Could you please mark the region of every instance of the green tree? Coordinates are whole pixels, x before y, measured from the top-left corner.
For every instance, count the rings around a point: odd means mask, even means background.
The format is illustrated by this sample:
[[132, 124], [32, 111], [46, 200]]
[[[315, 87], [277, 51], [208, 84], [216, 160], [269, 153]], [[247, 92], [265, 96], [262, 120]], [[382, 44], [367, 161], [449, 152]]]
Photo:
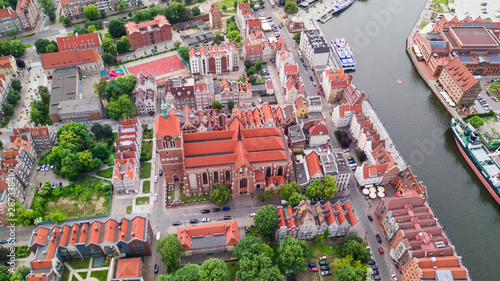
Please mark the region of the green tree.
[[91, 127], [91, 131], [97, 139], [102, 139], [103, 135], [103, 126], [99, 123], [94, 123]]
[[6, 33], [6, 36], [9, 37], [13, 37], [17, 36], [18, 32], [19, 33], [18, 29], [14, 28], [13, 29], [9, 29]]
[[11, 81], [11, 86], [14, 91], [19, 91], [17, 92], [21, 91], [22, 87], [21, 82], [19, 80], [15, 79]]
[[310, 257], [310, 253], [309, 248], [306, 241], [302, 240], [298, 240], [290, 236], [286, 236], [284, 240], [281, 241], [278, 250], [278, 262], [283, 270], [287, 271], [291, 270], [294, 272], [299, 272], [305, 269], [305, 266], [308, 261]]
[[[60, 144], [62, 141], [60, 138], [61, 134], [66, 131], [71, 131], [73, 132], [84, 142], [90, 139], [90, 135], [88, 131], [87, 127], [84, 123], [70, 122], [72, 123], [67, 123], [65, 124], [57, 131], [56, 136]], [[84, 147], [83, 145], [80, 147]]]
[[267, 205], [260, 208], [256, 213], [254, 217], [254, 221], [255, 227], [259, 233], [266, 237], [269, 236], [276, 230], [278, 221], [277, 219], [278, 215], [276, 208], [272, 205]]
[[179, 56], [186, 61], [189, 61], [189, 47], [187, 46], [181, 46], [180, 48], [179, 46], [178, 52]]
[[106, 38], [103, 40], [102, 47], [103, 51], [112, 55], [116, 55], [117, 52], [117, 48], [112, 39], [108, 38]]
[[367, 160], [367, 156], [365, 152], [365, 151], [362, 150], [358, 152], [357, 157], [358, 155], [358, 160], [361, 162], [363, 162]]
[[67, 18], [65, 18], [63, 22], [63, 25], [66, 27], [71, 25], [72, 23], [71, 19]]
[[86, 18], [91, 21], [95, 20], [99, 18], [100, 14], [99, 10], [97, 6], [91, 4], [91, 5], [86, 6], [83, 10], [83, 13]]
[[227, 7], [224, 3], [221, 7], [222, 10], [225, 11], [227, 10]]
[[130, 51], [131, 47], [131, 45], [127, 36], [123, 36], [121, 39], [116, 42], [116, 47], [118, 52], [121, 53], [125, 53]]
[[285, 3], [284, 8], [285, 12], [287, 12], [289, 14], [294, 14], [298, 12], [298, 7], [296, 2], [292, 0], [289, 0]]
[[253, 236], [246, 236], [246, 237], [240, 240], [240, 241], [235, 248], [233, 252], [233, 255], [239, 259], [243, 259], [245, 257], [249, 255], [256, 255], [260, 253], [261, 251], [261, 247], [262, 243], [261, 242], [257, 237]]
[[325, 199], [330, 199], [334, 197], [334, 195], [338, 190], [336, 179], [330, 175], [326, 175], [324, 178], [324, 192], [323, 197], [327, 198]]
[[230, 111], [231, 110], [233, 109], [235, 105], [233, 101], [229, 101], [228, 103], [228, 107]]
[[200, 278], [198, 279], [201, 281], [228, 281], [230, 277], [230, 273], [224, 261], [216, 258], [211, 258], [204, 261], [200, 267], [199, 274]]
[[198, 7], [194, 7], [193, 6], [192, 11], [193, 16], [197, 16], [201, 14], [201, 12], [199, 8]]
[[215, 109], [221, 110], [222, 109], [222, 105], [219, 101], [215, 100], [214, 102], [213, 100], [212, 108]]
[[482, 118], [476, 115], [471, 118], [470, 118], [469, 122], [473, 127], [478, 128], [484, 125], [484, 122]]
[[78, 34], [82, 35], [83, 34], [87, 34], [88, 32], [87, 28], [84, 26], [77, 25], [76, 27], [75, 25], [73, 32], [74, 34]]
[[121, 38], [122, 36], [126, 36], [126, 31], [124, 26], [125, 22], [121, 18], [119, 19], [113, 19], [109, 21], [108, 27], [108, 31], [110, 35], [114, 38]]
[[279, 266], [271, 266], [273, 267], [266, 268], [262, 270], [258, 278], [254, 280], [259, 281], [285, 281], [285, 278], [281, 273], [278, 267]]
[[226, 35], [229, 41], [231, 41], [239, 43], [242, 39], [243, 38], [239, 31], [230, 31], [226, 33]]
[[104, 161], [108, 159], [110, 155], [110, 152], [108, 148], [107, 144], [103, 143], [99, 143], [95, 145], [92, 151], [92, 155], [96, 158], [100, 159], [100, 160]]
[[93, 170], [94, 166], [93, 157], [92, 153], [88, 150], [87, 150], [80, 152], [77, 154], [78, 156], [80, 166], [84, 172], [88, 172]]
[[324, 186], [322, 182], [318, 179], [314, 181], [307, 187], [306, 192], [307, 197], [311, 198], [320, 198], [324, 196]]
[[224, 35], [220, 34], [216, 34], [213, 40], [214, 43], [216, 44], [220, 44], [225, 41]]
[[48, 108], [45, 103], [42, 102], [44, 101], [34, 100], [32, 103], [30, 114], [30, 121], [35, 124], [44, 124], [45, 116], [46, 116], [48, 112]]
[[100, 10], [100, 12], [101, 18], [105, 18], [106, 16], [106, 12], [104, 10]]
[[90, 33], [94, 33], [96, 31], [96, 27], [93, 25], [89, 25], [87, 28], [87, 32]]
[[12, 90], [7, 94], [6, 101], [10, 104], [11, 104], [15, 106], [17, 103], [21, 98], [21, 97], [18, 91]]
[[47, 181], [45, 182], [44, 182], [38, 191], [38, 195], [42, 197], [46, 197], [51, 194], [51, 183]]
[[248, 255], [238, 261], [238, 264], [240, 267], [236, 274], [239, 280], [257, 280], [263, 270], [272, 267], [272, 262], [270, 258], [263, 253], [258, 254]]
[[127, 8], [128, 4], [127, 6], [127, 3], [122, 0], [120, 0], [119, 2], [118, 0], [117, 6], [117, 10], [121, 11]]
[[238, 5], [238, 1], [234, 1], [233, 3], [233, 7], [236, 9]]
[[292, 194], [293, 195], [295, 193], [300, 193], [300, 186], [295, 182], [290, 182], [289, 184], [285, 184], [281, 189], [279, 194], [282, 199], [288, 201], [288, 200]]
[[12, 116], [14, 112], [14, 108], [13, 105], [12, 105], [8, 103], [3, 103], [2, 106], [2, 111], [5, 116]]
[[246, 76], [249, 77], [253, 75], [254, 75], [254, 73], [253, 69], [248, 68], [246, 71]]
[[107, 106], [108, 110], [108, 115], [112, 118], [116, 120], [133, 117], [136, 113], [135, 105], [133, 103], [129, 96], [125, 95], [121, 95], [117, 100], [113, 99], [109, 102]]
[[51, 222], [52, 221], [56, 224], [57, 224], [63, 220], [67, 218], [67, 216], [66, 215], [62, 213], [60, 209], [55, 210], [57, 211], [51, 213], [49, 218], [50, 218]]
[[210, 198], [216, 205], [221, 206], [225, 204], [232, 198], [231, 194], [229, 190], [226, 186], [221, 184], [217, 184], [215, 188], [211, 190], [210, 194]]
[[116, 83], [122, 94], [130, 95], [133, 91], [135, 87], [137, 82], [137, 78], [132, 74], [129, 74], [124, 76], [120, 76], [115, 79]]
[[0, 139], [0, 150], [3, 150], [4, 146], [2, 141]]
[[40, 94], [41, 98], [41, 99], [44, 103], [44, 104], [48, 105], [50, 102], [50, 96], [47, 87], [43, 86], [39, 86], [38, 89], [38, 93]]
[[0, 266], [0, 280], [4, 280], [7, 281], [10, 279], [10, 273], [6, 266]]
[[259, 0], [259, 4], [260, 6], [264, 6], [265, 3], [264, 0]]
[[[167, 279], [165, 280], [180, 281], [198, 281], [199, 277], [200, 266], [197, 264], [193, 264], [189, 263], [184, 266], [178, 270], [176, 272], [169, 275], [171, 279]], [[159, 280], [161, 279], [156, 279]]]
[[113, 136], [113, 132], [111, 126], [109, 124], [105, 124], [102, 129], [103, 137], [111, 137]]
[[253, 84], [257, 82], [257, 80], [256, 76], [253, 75], [249, 77], [248, 82], [251, 84]]
[[358, 242], [354, 240], [352, 240], [346, 243], [345, 241], [341, 247], [341, 252], [343, 256], [352, 256], [354, 260], [358, 260], [362, 263], [366, 263], [368, 260], [370, 256], [369, 252], [363, 244]]
[[293, 207], [298, 206], [302, 200], [306, 200], [307, 198], [306, 196], [302, 195], [299, 193], [293, 193], [289, 198], [289, 200], [287, 200], [288, 205], [292, 206]]
[[355, 268], [350, 265], [350, 264], [346, 263], [345, 262], [337, 272], [334, 280], [337, 281], [362, 281], [366, 279], [364, 271], [362, 268]]
[[115, 56], [108, 53], [104, 53], [103, 56], [103, 62], [107, 65], [114, 65], [116, 62]]
[[294, 41], [298, 44], [300, 44], [301, 32], [297, 32], [293, 37]]
[[260, 60], [256, 60], [258, 61], [254, 64], [254, 69], [259, 72], [262, 70], [262, 62]]
[[46, 53], [51, 53], [58, 52], [58, 48], [57, 45], [56, 45], [52, 43], [50, 44], [46, 47]]
[[183, 4], [176, 2], [170, 2], [167, 8], [167, 12], [166, 16], [169, 22], [172, 24], [178, 23], [184, 20], [188, 20], [185, 17], [185, 8]]
[[176, 236], [168, 233], [165, 237], [159, 239], [156, 243], [156, 252], [160, 253], [163, 264], [167, 266], [167, 272], [171, 273], [178, 269], [180, 265], [179, 258], [182, 254], [182, 246]]

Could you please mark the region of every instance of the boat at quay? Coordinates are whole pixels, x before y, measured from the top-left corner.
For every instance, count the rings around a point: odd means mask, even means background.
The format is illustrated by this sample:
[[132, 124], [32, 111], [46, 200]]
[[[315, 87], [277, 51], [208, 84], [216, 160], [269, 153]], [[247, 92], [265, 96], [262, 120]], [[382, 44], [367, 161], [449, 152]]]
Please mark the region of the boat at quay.
[[500, 205], [500, 168], [491, 157], [490, 154], [483, 144], [479, 137], [479, 133], [469, 124], [465, 124], [453, 117], [451, 121], [451, 126], [454, 138], [461, 153], [469, 165], [474, 171], [488, 191]]
[[351, 5], [354, 1], [355, 0], [340, 0], [342, 1], [337, 1], [332, 9], [328, 11], [322, 16], [318, 19], [319, 22], [324, 23], [331, 19], [333, 16], [333, 14], [337, 13], [345, 9]]
[[338, 39], [330, 41], [332, 50], [335, 54], [337, 60], [341, 66], [344, 70], [355, 70], [356, 68], [356, 61], [355, 61], [353, 56], [352, 51], [347, 43], [344, 38], [336, 38]]

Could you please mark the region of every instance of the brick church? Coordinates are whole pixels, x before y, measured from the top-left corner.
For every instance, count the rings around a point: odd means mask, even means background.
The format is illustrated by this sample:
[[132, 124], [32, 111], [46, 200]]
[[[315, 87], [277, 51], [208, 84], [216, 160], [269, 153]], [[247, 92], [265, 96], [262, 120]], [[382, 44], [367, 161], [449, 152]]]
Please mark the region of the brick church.
[[184, 184], [184, 192], [187, 196], [208, 192], [219, 183], [224, 184], [231, 189], [233, 197], [242, 194], [249, 194], [260, 193], [267, 189], [276, 192], [282, 185], [290, 181], [293, 173], [292, 153], [287, 144], [287, 138], [281, 127], [274, 127], [245, 129], [237, 117], [230, 122], [226, 130], [192, 133], [183, 133], [180, 126], [179, 117], [173, 114], [169, 115], [165, 108], [162, 115], [156, 119], [155, 130], [155, 140], [165, 179], [167, 183], [180, 182]]

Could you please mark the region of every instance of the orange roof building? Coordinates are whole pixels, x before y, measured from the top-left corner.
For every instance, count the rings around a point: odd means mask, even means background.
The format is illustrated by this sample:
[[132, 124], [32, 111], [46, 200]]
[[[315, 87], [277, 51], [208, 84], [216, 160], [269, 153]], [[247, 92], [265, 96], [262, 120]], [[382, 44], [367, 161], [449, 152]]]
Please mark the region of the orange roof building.
[[103, 67], [101, 56], [95, 50], [91, 49], [78, 50], [74, 50], [62, 51], [54, 53], [41, 54], [42, 65], [45, 70], [61, 68], [71, 66], [78, 66], [79, 70], [84, 74], [100, 72]]
[[17, 75], [19, 72], [19, 70], [16, 63], [16, 59], [11, 55], [7, 56], [0, 57], [0, 74], [9, 75]]
[[[28, 281], [51, 280], [51, 276], [56, 276], [56, 269], [59, 274], [64, 262], [71, 259], [90, 257], [92, 255], [111, 255], [120, 254], [127, 258], [136, 257], [151, 256], [152, 250], [153, 232], [148, 218], [137, 216], [130, 219], [124, 218], [116, 220], [111, 218], [104, 222], [99, 221], [75, 223], [71, 225], [55, 226], [48, 228], [39, 225], [33, 232], [28, 247], [36, 255], [31, 262], [31, 273], [25, 278]], [[137, 260], [126, 261], [121, 266], [118, 261], [116, 274], [126, 276], [121, 278], [133, 278], [129, 276], [142, 273], [142, 262], [138, 264]]]
[[210, 8], [209, 11], [209, 22], [211, 27], [215, 29], [215, 28], [219, 28], [222, 27], [222, 11], [213, 3]]
[[236, 221], [230, 221], [221, 223], [200, 225], [188, 227], [177, 227], [177, 236], [183, 248], [185, 255], [204, 254], [219, 251], [233, 251], [235, 247], [239, 242], [240, 238], [239, 237], [238, 225]]
[[134, 22], [130, 21], [125, 24], [125, 28], [127, 36], [130, 42], [133, 49], [137, 49], [143, 47], [156, 44], [167, 41], [172, 39], [172, 35], [171, 26], [169, 22], [164, 15], [157, 15], [153, 20], [149, 21], [141, 22], [137, 24]]
[[343, 69], [337, 69], [333, 70], [326, 70], [323, 75], [324, 75], [322, 82], [323, 92], [326, 99], [329, 103], [339, 102], [341, 97], [342, 92], [352, 80], [352, 75], [348, 75], [344, 73]]
[[143, 275], [143, 263], [142, 258], [138, 257], [134, 258], [117, 259], [114, 279], [111, 279], [111, 281], [116, 281], [137, 280], [141, 280]]
[[[168, 114], [166, 117], [160, 116], [156, 121], [155, 137], [166, 182], [171, 183], [177, 181], [184, 182], [184, 193], [188, 195], [209, 192], [216, 184], [221, 183], [229, 186], [234, 197], [240, 194], [253, 194], [256, 189], [265, 189], [264, 183], [256, 183], [257, 170], [264, 174], [264, 179], [275, 176], [283, 176], [289, 180], [292, 172], [291, 152], [288, 148], [286, 135], [280, 127], [246, 129], [240, 119], [235, 117], [229, 125], [228, 130], [193, 133], [181, 133], [178, 116]], [[252, 114], [244, 113], [240, 118], [253, 118]]]
[[438, 82], [443, 86], [443, 91], [446, 92], [456, 105], [467, 106], [474, 102], [481, 91], [481, 87], [479, 82], [468, 69], [460, 60], [459, 58], [454, 58], [451, 62], [446, 65], [438, 78]]
[[88, 34], [76, 34], [71, 36], [59, 37], [57, 39], [57, 43], [59, 51], [64, 51], [77, 49], [81, 50], [88, 49], [92, 49], [98, 53], [102, 54], [101, 42], [100, 38], [97, 33], [90, 33]]

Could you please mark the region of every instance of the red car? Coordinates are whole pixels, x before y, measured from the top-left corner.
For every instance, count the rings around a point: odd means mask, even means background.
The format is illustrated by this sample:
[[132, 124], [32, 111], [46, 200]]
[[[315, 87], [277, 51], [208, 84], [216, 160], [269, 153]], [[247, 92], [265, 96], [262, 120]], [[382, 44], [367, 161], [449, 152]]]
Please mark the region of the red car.
[[309, 271], [312, 272], [317, 272], [318, 270], [318, 268], [316, 267], [313, 267], [309, 268]]
[[320, 96], [321, 96], [321, 94], [318, 90], [317, 95]]
[[383, 247], [378, 247], [378, 249], [381, 255], [382, 254], [384, 253], [384, 252], [382, 248]]

